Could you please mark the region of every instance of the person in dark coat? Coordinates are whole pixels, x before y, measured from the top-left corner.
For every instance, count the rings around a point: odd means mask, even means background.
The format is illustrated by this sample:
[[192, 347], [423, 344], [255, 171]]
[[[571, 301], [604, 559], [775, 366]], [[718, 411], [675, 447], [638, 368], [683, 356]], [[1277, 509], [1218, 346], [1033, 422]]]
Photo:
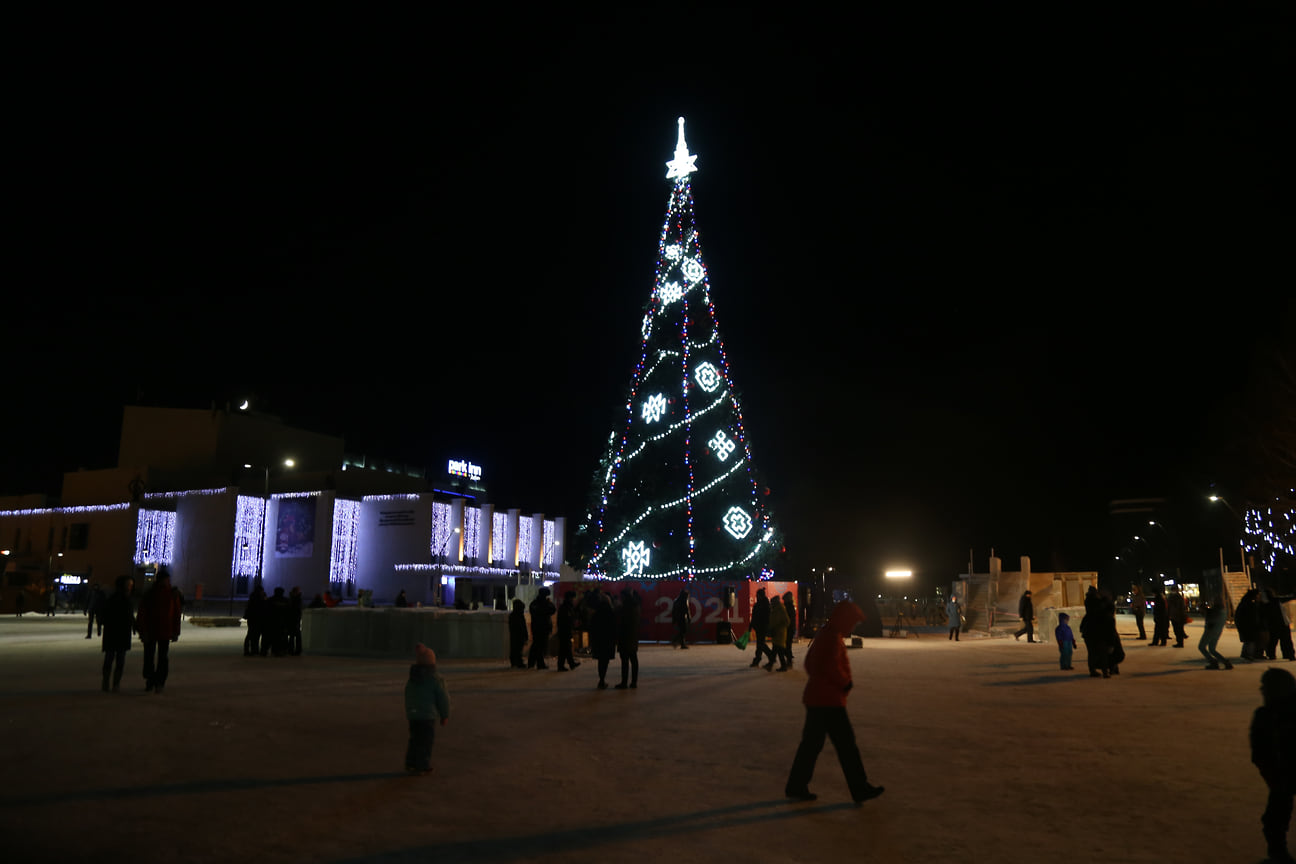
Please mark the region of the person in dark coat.
[[1178, 587], [1172, 589], [1167, 598], [1167, 615], [1175, 635], [1176, 641], [1173, 647], [1183, 648], [1186, 637], [1185, 627], [1187, 619], [1186, 601]]
[[552, 632], [552, 621], [556, 609], [550, 597], [552, 591], [547, 587], [541, 587], [538, 592], [538, 596], [530, 603], [531, 628], [532, 642], [528, 659], [528, 668], [548, 669], [545, 658], [549, 638]]
[[405, 589], [401, 588], [394, 601], [394, 606], [403, 608], [409, 605]]
[[105, 693], [110, 691], [109, 677], [112, 673], [111, 692], [118, 692], [123, 674], [126, 652], [132, 648], [134, 632], [134, 620], [131, 598], [134, 582], [131, 577], [123, 575], [116, 579], [114, 593], [102, 601], [97, 613], [102, 632], [101, 646], [104, 657], [102, 669], [102, 689]]
[[101, 586], [97, 582], [91, 586], [87, 601], [86, 612], [88, 619], [86, 640], [92, 638], [92, 632], [95, 627], [96, 620], [98, 620], [98, 635], [102, 636], [103, 628], [102, 610], [107, 598]]
[[1265, 588], [1260, 592], [1266, 601], [1258, 606], [1264, 617], [1262, 629], [1269, 636], [1263, 652], [1266, 659], [1273, 660], [1278, 658], [1280, 648], [1284, 659], [1290, 661], [1296, 658], [1296, 652], [1294, 652], [1290, 626], [1283, 605], [1285, 598], [1279, 596], [1270, 588]]
[[573, 658], [573, 639], [577, 613], [575, 605], [576, 591], [569, 590], [564, 593], [563, 600], [557, 611], [557, 668], [559, 672], [577, 668], [581, 664]]
[[1168, 645], [1169, 629], [1169, 621], [1166, 597], [1163, 588], [1158, 588], [1152, 602], [1153, 606], [1154, 629], [1150, 647], [1163, 646]]
[[689, 594], [688, 590], [682, 590], [675, 600], [672, 606], [672, 622], [675, 630], [675, 634], [672, 640], [672, 647], [677, 643], [681, 649], [689, 648], [687, 641], [688, 630], [691, 622], [691, 613], [689, 601]]
[[788, 634], [785, 649], [785, 656], [787, 667], [791, 668], [793, 664], [792, 644], [796, 637], [798, 629], [798, 619], [794, 599], [793, 592], [787, 591], [782, 597], [789, 621]]
[[244, 656], [261, 656], [267, 615], [265, 590], [258, 581], [249, 597], [245, 606], [244, 617], [247, 623], [248, 631], [244, 641]]
[[1147, 640], [1144, 624], [1144, 620], [1146, 612], [1146, 598], [1140, 586], [1132, 583], [1130, 595], [1130, 605], [1131, 611], [1134, 616], [1138, 631], [1137, 640]]
[[1090, 677], [1110, 678], [1108, 659], [1111, 651], [1110, 632], [1106, 624], [1102, 600], [1096, 587], [1090, 584], [1084, 600], [1085, 614], [1080, 623], [1081, 636], [1086, 646], [1088, 666]]
[[621, 657], [621, 681], [614, 687], [618, 689], [637, 688], [639, 666], [637, 653], [639, 645], [642, 603], [637, 592], [629, 588], [623, 588], [620, 593], [620, 603], [617, 609], [617, 649]]
[[766, 589], [762, 587], [757, 590], [751, 618], [750, 628], [754, 631], [756, 639], [755, 650], [755, 657], [749, 667], [755, 668], [760, 665], [763, 657], [768, 657], [768, 662], [773, 663], [776, 655], [772, 649], [767, 643], [767, 636], [770, 624], [770, 602], [766, 595]]
[[282, 656], [286, 649], [290, 612], [289, 603], [282, 587], [277, 585], [272, 596], [266, 600], [265, 630], [263, 635], [260, 653], [263, 657], [270, 653], [277, 657]]
[[293, 656], [300, 656], [302, 652], [302, 608], [303, 594], [299, 586], [294, 586], [289, 593], [288, 646], [288, 653]]
[[802, 664], [808, 676], [802, 698], [806, 713], [801, 738], [785, 787], [785, 795], [796, 801], [812, 801], [818, 797], [808, 789], [816, 763], [826, 738], [831, 739], [854, 803], [861, 804], [883, 793], [885, 787], [870, 785], [858, 748], [853, 728], [845, 707], [848, 694], [852, 689], [851, 665], [842, 641], [865, 617], [857, 604], [845, 601], [834, 608], [827, 622], [810, 645]]
[[1234, 612], [1234, 619], [1238, 637], [1241, 644], [1241, 658], [1251, 663], [1260, 658], [1261, 652], [1258, 647], [1260, 632], [1259, 612], [1257, 600], [1258, 589], [1250, 589], [1243, 594]]
[[590, 626], [591, 653], [597, 662], [598, 676], [598, 689], [607, 689], [606, 674], [611, 661], [615, 655], [617, 635], [616, 615], [609, 596], [600, 589], [589, 598], [594, 603]]
[[508, 618], [510, 641], [510, 664], [512, 668], [527, 668], [522, 658], [524, 646], [526, 645], [528, 635], [525, 603], [519, 598], [514, 597], [513, 606]]
[[144, 645], [144, 666], [143, 673], [146, 680], [146, 691], [162, 694], [169, 674], [169, 644], [178, 640], [180, 634], [182, 601], [179, 592], [172, 586], [169, 571], [159, 568], [154, 584], [142, 597], [136, 616], [136, 629]]
[[1294, 860], [1287, 848], [1286, 838], [1290, 825], [1296, 788], [1296, 679], [1286, 670], [1274, 667], [1266, 670], [1261, 677], [1261, 688], [1264, 704], [1254, 712], [1249, 732], [1251, 760], [1258, 768], [1268, 788], [1268, 799], [1261, 821], [1269, 859], [1277, 864], [1293, 864]]
[[1034, 628], [1034, 618], [1033, 603], [1031, 597], [1031, 592], [1027, 589], [1019, 600], [1019, 616], [1022, 622], [1022, 626], [1014, 635], [1018, 641], [1024, 633], [1028, 638], [1028, 642], [1034, 642], [1033, 636]]

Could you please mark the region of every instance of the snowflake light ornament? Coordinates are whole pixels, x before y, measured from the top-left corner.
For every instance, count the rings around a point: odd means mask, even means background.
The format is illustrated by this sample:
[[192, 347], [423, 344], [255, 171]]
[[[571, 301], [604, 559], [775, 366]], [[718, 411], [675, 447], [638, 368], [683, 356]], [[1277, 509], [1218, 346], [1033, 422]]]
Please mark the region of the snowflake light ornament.
[[668, 260], [675, 261], [679, 260], [683, 253], [683, 250], [680, 244], [671, 244], [665, 247], [665, 255]]
[[719, 372], [714, 365], [709, 362], [704, 362], [695, 368], [694, 377], [700, 387], [708, 393], [715, 391], [721, 382], [721, 377]]
[[717, 430], [713, 438], [708, 441], [708, 444], [719, 460], [725, 461], [735, 448], [736, 444], [733, 440], [728, 438], [725, 434], [723, 430]]
[[666, 400], [662, 394], [658, 393], [648, 398], [644, 403], [642, 409], [642, 417], [646, 422], [651, 423], [660, 420], [666, 409]]
[[736, 539], [743, 539], [749, 534], [753, 526], [750, 516], [741, 508], [734, 506], [727, 511], [723, 520], [724, 528]]
[[686, 279], [691, 283], [699, 282], [704, 276], [704, 269], [696, 257], [686, 259], [681, 266], [681, 270]]
[[650, 551], [643, 542], [629, 542], [621, 553], [626, 566], [626, 575], [631, 575], [635, 573], [643, 574], [650, 561]]
[[660, 290], [660, 294], [663, 305], [668, 305], [680, 299], [683, 295], [683, 289], [678, 283], [672, 282], [668, 282], [663, 285]]

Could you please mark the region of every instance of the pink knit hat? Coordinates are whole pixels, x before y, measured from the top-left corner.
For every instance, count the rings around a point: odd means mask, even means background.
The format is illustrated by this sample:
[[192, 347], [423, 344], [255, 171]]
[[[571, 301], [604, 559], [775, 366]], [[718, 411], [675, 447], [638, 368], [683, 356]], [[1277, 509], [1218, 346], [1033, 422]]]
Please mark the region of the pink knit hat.
[[423, 665], [436, 665], [436, 657], [434, 651], [422, 643], [416, 644], [416, 663]]

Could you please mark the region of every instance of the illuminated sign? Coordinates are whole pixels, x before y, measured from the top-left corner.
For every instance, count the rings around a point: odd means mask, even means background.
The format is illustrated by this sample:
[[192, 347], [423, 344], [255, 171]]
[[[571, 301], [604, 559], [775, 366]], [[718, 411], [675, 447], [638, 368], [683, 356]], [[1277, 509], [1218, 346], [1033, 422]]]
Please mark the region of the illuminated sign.
[[448, 473], [453, 476], [457, 476], [466, 477], [474, 481], [480, 481], [482, 473], [481, 466], [472, 463], [466, 460], [457, 460], [451, 459], [448, 463]]

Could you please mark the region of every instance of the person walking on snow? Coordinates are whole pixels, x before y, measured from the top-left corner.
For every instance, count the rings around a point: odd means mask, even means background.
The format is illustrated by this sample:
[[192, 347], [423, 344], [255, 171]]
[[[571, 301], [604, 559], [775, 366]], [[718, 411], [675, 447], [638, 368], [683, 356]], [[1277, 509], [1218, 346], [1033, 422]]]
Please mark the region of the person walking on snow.
[[796, 801], [813, 801], [818, 797], [808, 789], [825, 737], [831, 739], [853, 800], [857, 805], [883, 794], [884, 787], [870, 784], [857, 745], [854, 731], [845, 707], [848, 694], [853, 687], [850, 662], [842, 642], [865, 617], [856, 604], [844, 600], [834, 608], [827, 622], [811, 643], [803, 663], [808, 679], [802, 698], [806, 713], [801, 738], [785, 787], [785, 796]]
[[1019, 601], [1019, 616], [1022, 621], [1022, 626], [1014, 635], [1017, 641], [1022, 634], [1026, 634], [1029, 642], [1033, 642], [1034, 620], [1033, 604], [1030, 591], [1026, 589]]

